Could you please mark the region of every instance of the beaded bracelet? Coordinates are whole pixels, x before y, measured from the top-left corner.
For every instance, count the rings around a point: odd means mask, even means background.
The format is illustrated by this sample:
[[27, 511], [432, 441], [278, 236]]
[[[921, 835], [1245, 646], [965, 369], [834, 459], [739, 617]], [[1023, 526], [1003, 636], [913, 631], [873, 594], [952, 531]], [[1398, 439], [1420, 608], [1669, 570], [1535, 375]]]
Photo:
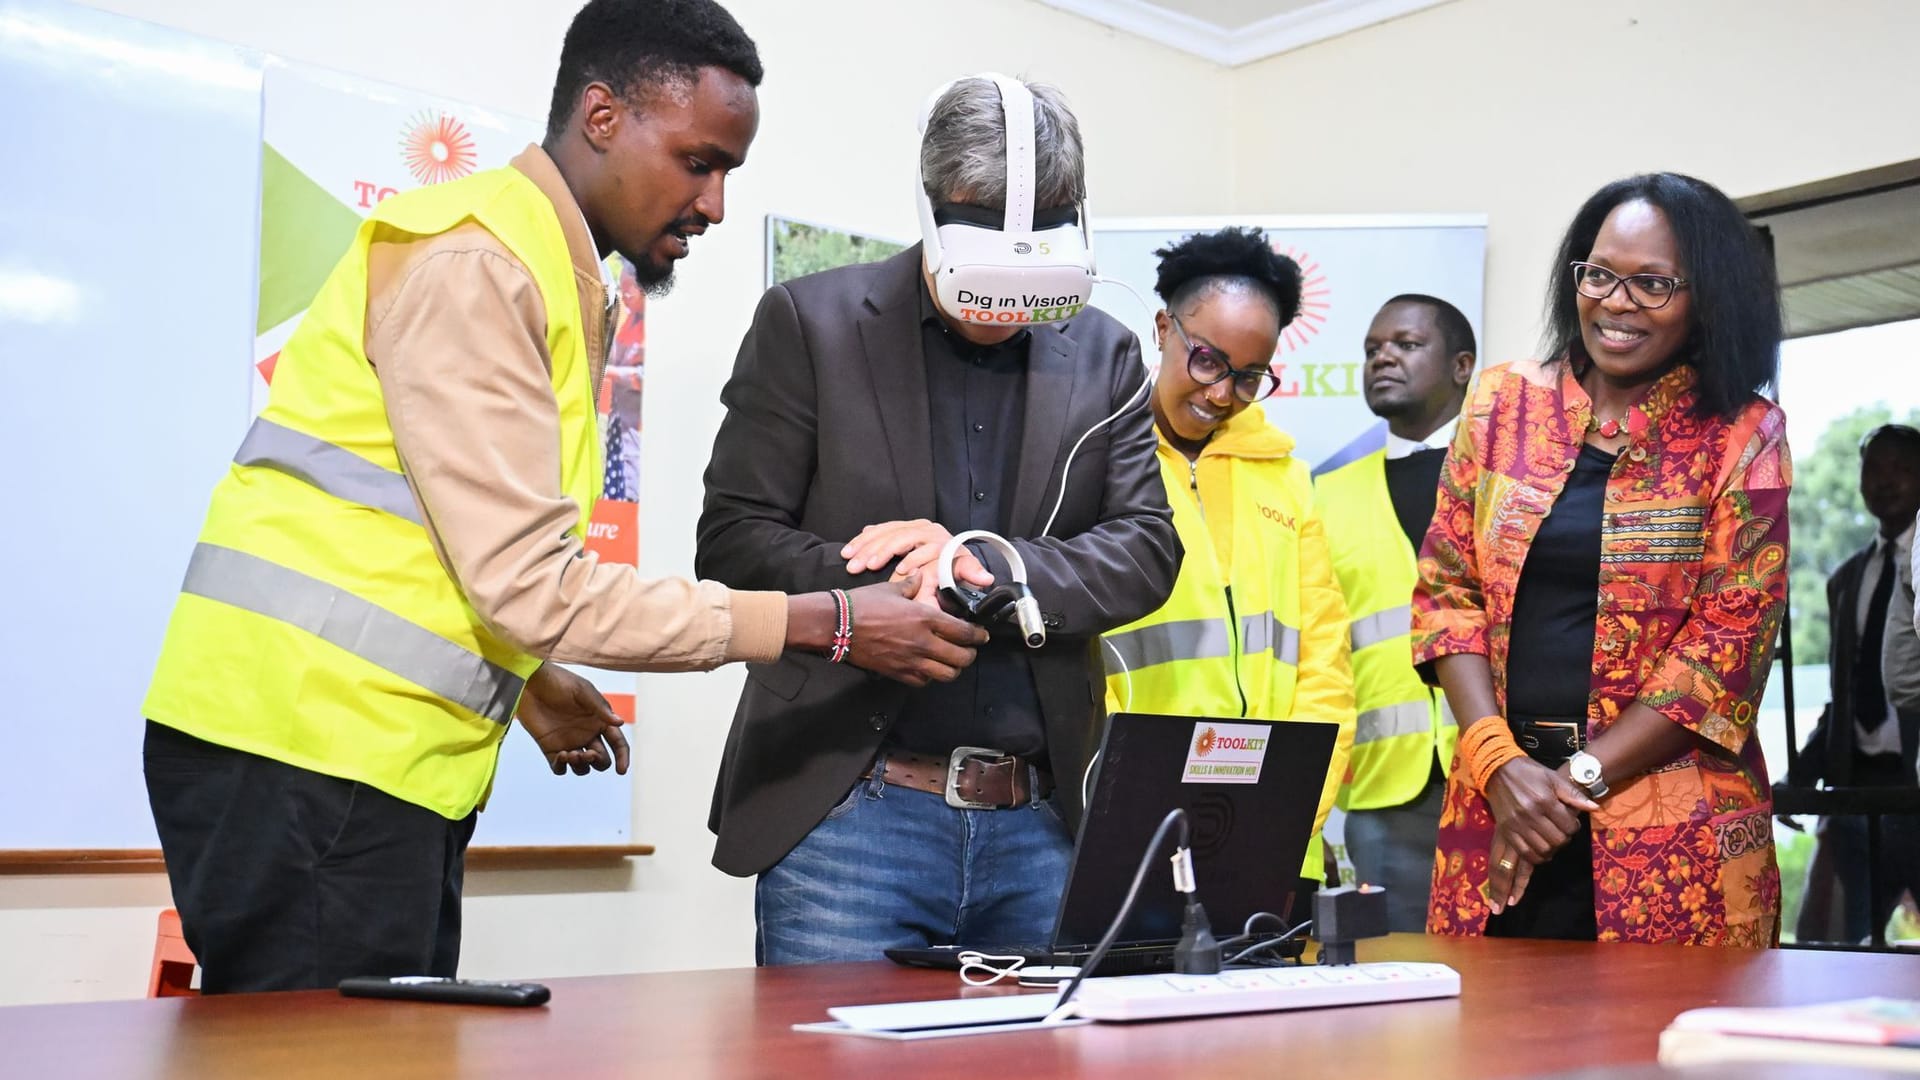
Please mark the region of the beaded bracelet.
[[836, 626], [831, 649], [828, 658], [831, 663], [843, 663], [850, 653], [852, 642], [852, 605], [849, 595], [843, 589], [832, 589], [831, 593], [836, 607]]
[[1510, 728], [1503, 718], [1496, 715], [1483, 718], [1468, 727], [1461, 737], [1460, 760], [1476, 790], [1485, 795], [1492, 777], [1505, 764], [1526, 756], [1513, 738]]

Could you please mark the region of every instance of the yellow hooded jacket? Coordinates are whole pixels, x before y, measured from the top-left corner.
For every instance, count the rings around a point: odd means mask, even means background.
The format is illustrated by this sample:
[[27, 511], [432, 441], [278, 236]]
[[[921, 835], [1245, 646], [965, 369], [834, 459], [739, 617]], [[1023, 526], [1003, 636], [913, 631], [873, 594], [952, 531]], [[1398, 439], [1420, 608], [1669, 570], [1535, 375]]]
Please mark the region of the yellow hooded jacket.
[[1340, 733], [1324, 784], [1302, 877], [1324, 879], [1321, 832], [1346, 771], [1355, 728], [1353, 684], [1349, 663], [1348, 618], [1319, 518], [1314, 508], [1309, 467], [1292, 456], [1293, 440], [1269, 423], [1262, 408], [1246, 408], [1220, 426], [1192, 463], [1161, 435], [1156, 453], [1177, 529], [1186, 553], [1172, 595], [1158, 611], [1106, 635], [1108, 710], [1337, 724]]

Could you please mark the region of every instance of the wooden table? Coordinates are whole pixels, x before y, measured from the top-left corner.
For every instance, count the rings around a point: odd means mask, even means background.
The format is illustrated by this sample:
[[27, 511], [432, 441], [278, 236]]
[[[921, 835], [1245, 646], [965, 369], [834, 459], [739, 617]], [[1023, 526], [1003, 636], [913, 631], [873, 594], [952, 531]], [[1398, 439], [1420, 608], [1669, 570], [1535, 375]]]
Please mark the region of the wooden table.
[[1478, 940], [1400, 935], [1362, 945], [1362, 959], [1439, 960], [1462, 973], [1461, 999], [1134, 1025], [1103, 1025], [905, 1044], [792, 1032], [792, 1023], [824, 1020], [826, 1006], [960, 995], [954, 974], [901, 969], [884, 963], [759, 970], [746, 969], [553, 980], [550, 1006], [527, 1010], [351, 1000], [326, 992], [0, 1008], [0, 1077], [567, 1076], [909, 1078], [1283, 1076], [1289, 1080], [1532, 1076], [1593, 1066], [1652, 1062], [1658, 1033], [1681, 1010], [1702, 1005], [1807, 1003], [1868, 994], [1920, 995], [1919, 956]]

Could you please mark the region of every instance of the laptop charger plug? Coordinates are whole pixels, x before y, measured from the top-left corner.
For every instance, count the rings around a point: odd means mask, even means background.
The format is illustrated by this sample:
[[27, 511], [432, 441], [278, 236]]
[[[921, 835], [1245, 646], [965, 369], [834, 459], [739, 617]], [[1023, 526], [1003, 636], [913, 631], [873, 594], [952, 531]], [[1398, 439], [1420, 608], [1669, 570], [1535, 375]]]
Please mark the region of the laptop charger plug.
[[1222, 948], [1210, 929], [1210, 923], [1202, 905], [1193, 894], [1189, 892], [1184, 911], [1181, 937], [1174, 951], [1174, 972], [1182, 974], [1210, 975], [1220, 973], [1222, 966]]

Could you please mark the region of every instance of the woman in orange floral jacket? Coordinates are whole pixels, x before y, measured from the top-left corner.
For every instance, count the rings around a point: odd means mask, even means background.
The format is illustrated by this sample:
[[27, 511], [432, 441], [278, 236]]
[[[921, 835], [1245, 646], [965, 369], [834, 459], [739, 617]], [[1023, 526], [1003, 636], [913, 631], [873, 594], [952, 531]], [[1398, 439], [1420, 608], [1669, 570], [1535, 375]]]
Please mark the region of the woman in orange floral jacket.
[[1753, 728], [1785, 606], [1790, 468], [1781, 409], [1759, 394], [1775, 378], [1782, 319], [1771, 264], [1747, 221], [1721, 191], [1691, 177], [1655, 173], [1609, 184], [1585, 203], [1566, 232], [1549, 296], [1551, 360], [1498, 366], [1481, 375], [1449, 452], [1414, 600], [1414, 659], [1445, 691], [1463, 730], [1441, 820], [1429, 920], [1430, 932], [1767, 947], [1778, 939], [1779, 877], [1771, 841], [1769, 780]]

